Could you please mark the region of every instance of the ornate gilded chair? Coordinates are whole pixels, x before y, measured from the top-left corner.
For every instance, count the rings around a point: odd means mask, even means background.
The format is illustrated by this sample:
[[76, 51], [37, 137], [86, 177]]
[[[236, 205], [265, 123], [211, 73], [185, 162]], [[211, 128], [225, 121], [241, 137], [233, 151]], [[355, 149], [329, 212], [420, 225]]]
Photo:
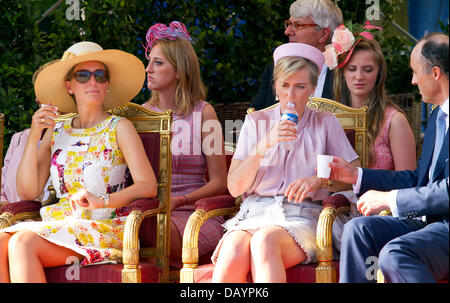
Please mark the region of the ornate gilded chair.
[[[317, 252], [318, 264], [301, 264], [287, 269], [287, 282], [318, 282], [333, 283], [337, 281], [338, 261], [334, 260], [332, 240], [332, 225], [337, 215], [343, 212], [348, 212], [350, 209], [348, 200], [342, 195], [336, 194], [323, 201], [323, 209], [320, 215], [317, 227]], [[206, 264], [199, 263], [197, 243], [198, 243], [198, 230], [205, 219], [216, 215], [231, 216], [237, 212], [241, 200], [239, 196], [236, 200], [214, 205], [207, 205], [201, 201], [196, 202], [197, 211], [190, 217], [183, 236], [183, 268], [180, 274], [180, 282], [210, 282], [214, 266], [210, 261]], [[350, 142], [359, 156], [362, 166], [366, 167], [367, 157], [367, 107], [356, 109], [349, 107], [332, 100], [321, 98], [311, 98], [307, 106], [314, 109], [332, 112], [340, 122]], [[251, 108], [246, 112], [250, 113], [255, 110]], [[246, 281], [251, 282], [250, 274]]]
[[[170, 210], [171, 168], [171, 156], [170, 152], [172, 112], [168, 110], [163, 114], [147, 110], [139, 105], [130, 102], [120, 107], [116, 108], [111, 111], [115, 115], [126, 117], [133, 123], [143, 142], [145, 149], [158, 181], [158, 193], [156, 198], [148, 199], [140, 199], [132, 202], [129, 207], [130, 211], [126, 221], [123, 242], [123, 264], [105, 264], [88, 266], [79, 268], [79, 279], [69, 280], [66, 275], [69, 266], [62, 266], [44, 269], [48, 282], [81, 283], [102, 282], [167, 282], [169, 278]], [[9, 226], [18, 220], [27, 219], [38, 219], [41, 203], [33, 201], [21, 201], [9, 205], [0, 216], [0, 229]], [[60, 121], [74, 116], [76, 114], [68, 114], [58, 117]]]

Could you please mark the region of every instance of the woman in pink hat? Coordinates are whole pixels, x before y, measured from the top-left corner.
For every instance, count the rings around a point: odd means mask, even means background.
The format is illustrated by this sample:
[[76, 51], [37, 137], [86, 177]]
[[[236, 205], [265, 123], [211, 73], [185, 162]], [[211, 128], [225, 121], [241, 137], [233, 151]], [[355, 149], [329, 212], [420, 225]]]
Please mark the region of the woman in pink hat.
[[[322, 208], [321, 201], [333, 192], [350, 188], [345, 184], [332, 184], [316, 176], [316, 154], [323, 154], [339, 156], [354, 164], [359, 163], [358, 157], [349, 142], [338, 120], [330, 113], [313, 110], [306, 106], [308, 99], [314, 92], [320, 70], [324, 62], [323, 54], [314, 47], [299, 43], [290, 43], [279, 46], [274, 52], [274, 87], [280, 101], [278, 105], [270, 109], [258, 111], [246, 116], [228, 175], [228, 189], [233, 196], [243, 195], [244, 200], [238, 213], [224, 224], [226, 232], [213, 254], [213, 261], [216, 265], [213, 277], [213, 282], [245, 282], [247, 273], [251, 271], [254, 282], [286, 282], [286, 269], [300, 263], [316, 262], [316, 227], [319, 215]], [[298, 124], [286, 120], [280, 121], [281, 114], [285, 109], [288, 102], [293, 102], [298, 113]], [[284, 141], [295, 141], [294, 149], [288, 150], [281, 145]]]

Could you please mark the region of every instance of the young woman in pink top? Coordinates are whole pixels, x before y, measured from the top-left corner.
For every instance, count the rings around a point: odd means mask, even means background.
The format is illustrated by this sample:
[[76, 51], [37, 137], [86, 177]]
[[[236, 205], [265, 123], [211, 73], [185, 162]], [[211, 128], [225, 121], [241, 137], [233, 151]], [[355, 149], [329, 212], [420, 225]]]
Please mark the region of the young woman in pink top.
[[[171, 149], [172, 153], [171, 223], [171, 240], [170, 249], [171, 265], [181, 267], [182, 238], [186, 223], [195, 209], [194, 204], [197, 200], [226, 193], [226, 174], [227, 170], [224, 149], [222, 130], [214, 109], [206, 100], [206, 90], [201, 78], [198, 59], [185, 26], [181, 22], [175, 21], [168, 26], [161, 24], [156, 24], [150, 27], [147, 33], [146, 55], [149, 61], [147, 68], [147, 85], [151, 92], [151, 99], [142, 106], [154, 111], [172, 110], [174, 114]], [[208, 220], [203, 224], [200, 230], [198, 247], [200, 255], [206, 254], [214, 249], [223, 234], [223, 217], [216, 217]], [[208, 180], [205, 179], [208, 172]]]
[[[324, 62], [322, 53], [314, 47], [300, 43], [289, 43], [278, 47], [274, 53], [275, 66], [274, 71], [275, 89], [280, 101], [278, 105], [268, 110], [257, 111], [247, 116], [241, 130], [236, 150], [228, 173], [228, 189], [233, 196], [243, 195], [244, 200], [238, 213], [225, 223], [226, 233], [213, 254], [213, 260], [216, 264], [213, 276], [213, 282], [245, 282], [248, 272], [252, 272], [253, 282], [286, 282], [286, 269], [300, 263], [316, 262], [316, 228], [319, 215], [322, 208], [321, 201], [335, 191], [349, 189], [347, 184], [335, 184], [328, 188], [326, 180], [318, 178], [315, 171], [317, 154], [339, 155], [352, 163], [359, 163], [358, 157], [351, 146], [337, 118], [331, 113], [309, 109], [306, 105], [316, 86], [319, 72]], [[298, 124], [286, 120], [280, 121], [280, 116], [289, 101], [293, 102], [299, 115]], [[297, 139], [292, 150], [285, 150], [280, 143]]]
[[[414, 136], [406, 116], [401, 109], [387, 98], [385, 88], [385, 82], [387, 70], [386, 62], [379, 43], [371, 36], [363, 37], [355, 36], [355, 42], [349, 50], [340, 55], [344, 60], [337, 67], [334, 79], [334, 94], [336, 101], [355, 108], [359, 108], [365, 105], [369, 108], [368, 122], [369, 126], [368, 137], [368, 145], [369, 149], [368, 158], [368, 167], [372, 168], [396, 170], [414, 170], [416, 166], [416, 152]], [[345, 30], [342, 26], [336, 30], [334, 36], [335, 40]], [[348, 30], [347, 35], [353, 35]]]

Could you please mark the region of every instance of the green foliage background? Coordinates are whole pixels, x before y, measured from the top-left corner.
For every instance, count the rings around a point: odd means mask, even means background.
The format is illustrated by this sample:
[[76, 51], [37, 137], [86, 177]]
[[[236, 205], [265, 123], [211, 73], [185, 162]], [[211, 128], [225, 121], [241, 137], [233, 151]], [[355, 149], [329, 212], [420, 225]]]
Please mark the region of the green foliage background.
[[[31, 79], [34, 72], [39, 66], [51, 60], [58, 59], [69, 46], [78, 41], [85, 40], [95, 41], [105, 49], [116, 48], [135, 54], [146, 64], [142, 46], [148, 27], [158, 22], [167, 24], [176, 19], [186, 24], [194, 40], [194, 45], [200, 61], [203, 79], [208, 88], [208, 100], [212, 103], [227, 103], [251, 100], [257, 91], [261, 74], [266, 64], [272, 60], [273, 48], [288, 41], [284, 35], [283, 20], [290, 18], [288, 11], [291, 0], [173, 0], [161, 1], [139, 0], [101, 0], [79, 1], [85, 17], [78, 20], [68, 20], [65, 13], [69, 6], [65, 1], [38, 25], [36, 22], [47, 9], [57, 1], [51, 0], [30, 0], [26, 1], [0, 0], [0, 111], [6, 115], [4, 147], [5, 151], [13, 133], [29, 127], [32, 114], [37, 108]], [[381, 40], [391, 74], [388, 78], [388, 89], [390, 93], [410, 92], [408, 64], [410, 42], [401, 37], [384, 34]], [[335, 0], [344, 13], [344, 20], [362, 23], [365, 19], [366, 3], [360, 0]], [[389, 20], [398, 9], [403, 0], [393, 1], [380, 1], [382, 10]], [[144, 87], [141, 93], [132, 101], [141, 104], [150, 97], [148, 90]]]

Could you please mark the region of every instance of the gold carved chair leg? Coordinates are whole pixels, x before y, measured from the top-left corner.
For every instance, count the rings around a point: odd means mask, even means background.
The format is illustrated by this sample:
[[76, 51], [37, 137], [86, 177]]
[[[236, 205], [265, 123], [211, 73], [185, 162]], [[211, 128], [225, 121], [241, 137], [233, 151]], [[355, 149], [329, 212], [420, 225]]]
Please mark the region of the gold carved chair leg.
[[318, 266], [316, 268], [316, 283], [336, 283], [336, 270], [333, 261], [332, 227], [336, 216], [341, 213], [350, 211], [350, 208], [345, 206], [337, 208], [333, 207], [324, 207], [319, 217], [317, 228], [316, 237]]

